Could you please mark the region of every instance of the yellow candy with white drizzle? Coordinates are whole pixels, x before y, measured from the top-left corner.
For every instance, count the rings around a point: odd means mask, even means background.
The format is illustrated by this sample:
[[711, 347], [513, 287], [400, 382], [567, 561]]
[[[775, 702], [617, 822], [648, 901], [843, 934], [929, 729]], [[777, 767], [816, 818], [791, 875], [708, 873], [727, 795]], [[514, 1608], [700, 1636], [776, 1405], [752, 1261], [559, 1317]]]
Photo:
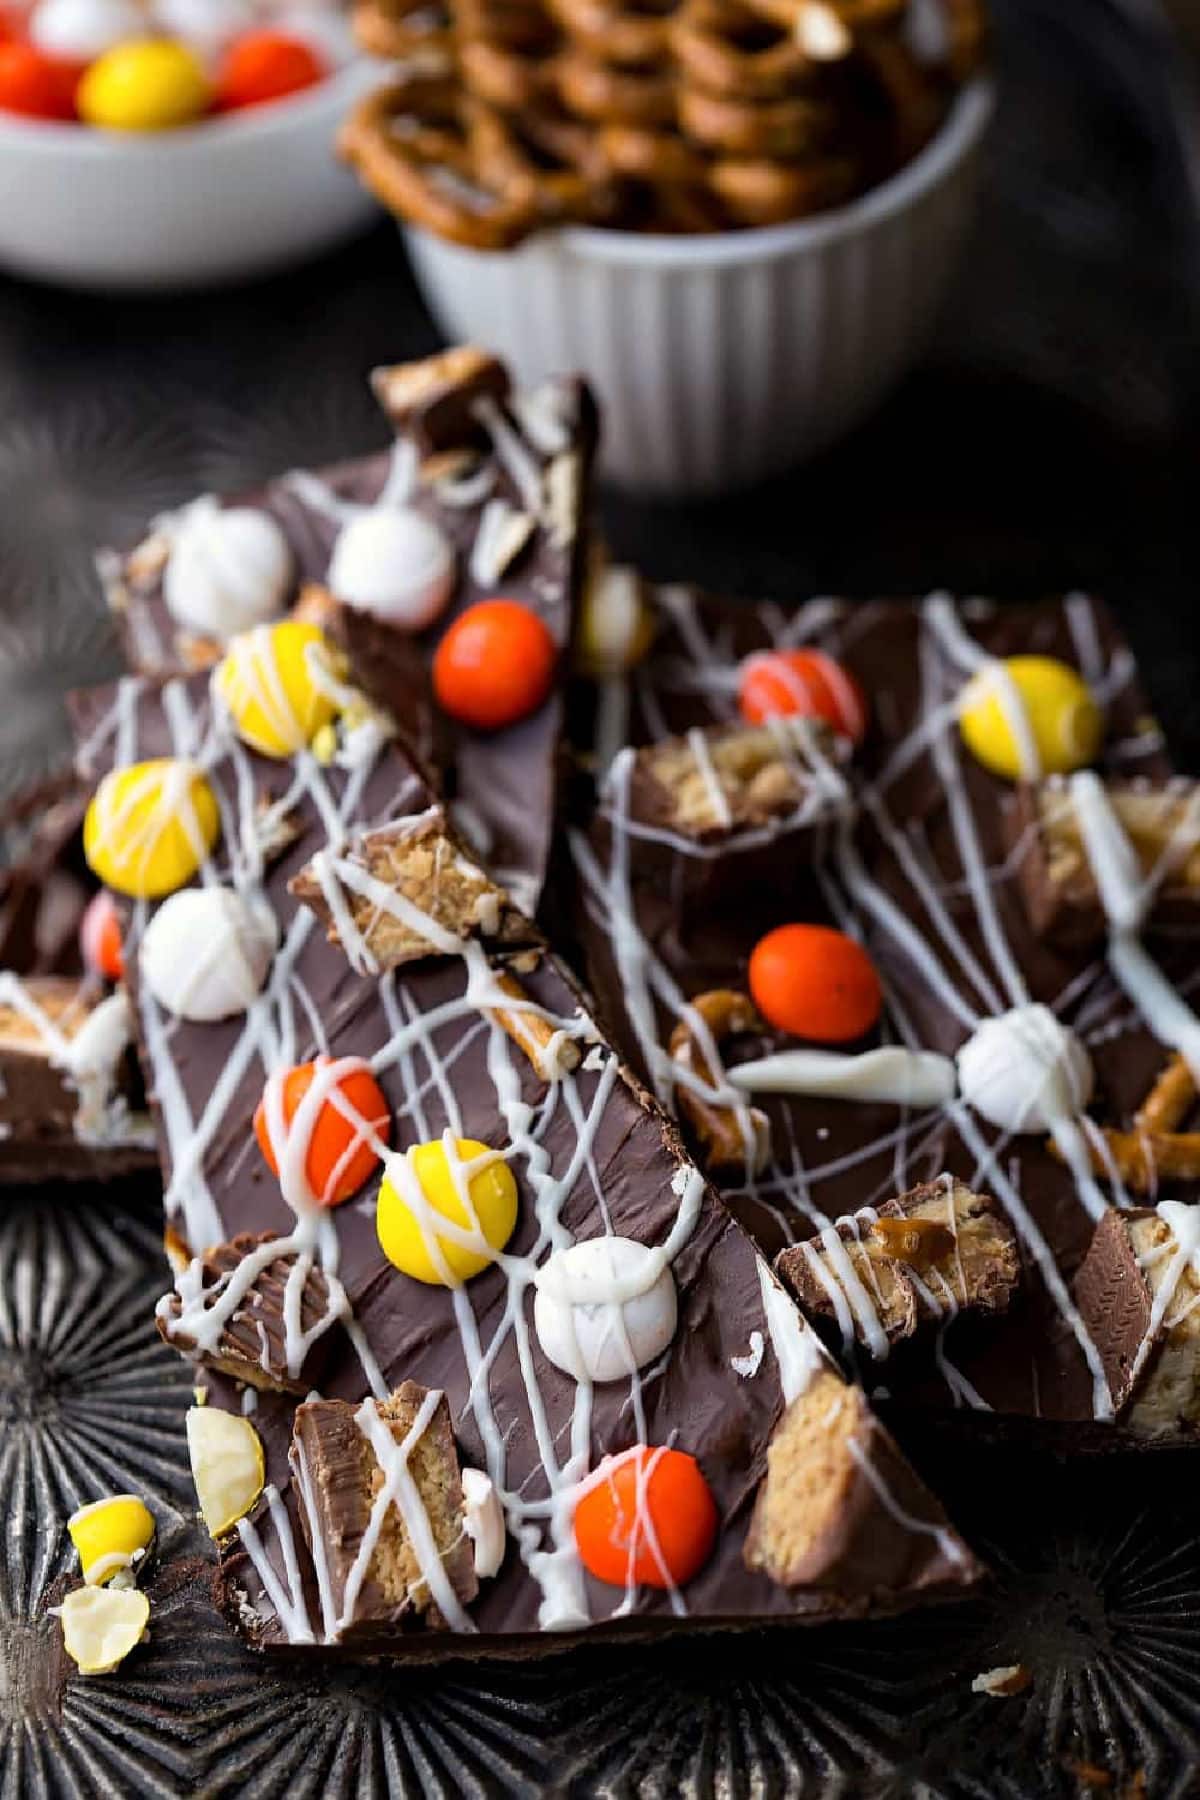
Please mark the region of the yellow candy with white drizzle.
[[1037, 655], [1019, 655], [986, 663], [968, 682], [959, 699], [959, 721], [963, 739], [976, 758], [993, 773], [1011, 780], [1033, 780], [1048, 774], [1066, 774], [1090, 765], [1098, 754], [1105, 729], [1102, 710], [1081, 674], [1058, 659]]
[[107, 887], [133, 898], [158, 899], [190, 883], [214, 847], [220, 830], [219, 808], [212, 788], [197, 765], [180, 758], [161, 758], [110, 771], [101, 782], [86, 812], [83, 830], [84, 853], [90, 868]]
[[451, 1138], [449, 1154], [444, 1140], [419, 1144], [402, 1155], [389, 1156], [377, 1203], [377, 1234], [384, 1253], [396, 1269], [428, 1285], [458, 1286], [486, 1268], [506, 1245], [516, 1225], [519, 1199], [513, 1174], [498, 1153], [477, 1140]]
[[145, 1555], [154, 1537], [155, 1520], [144, 1503], [137, 1495], [119, 1494], [95, 1501], [78, 1509], [68, 1521], [68, 1531], [79, 1557], [84, 1581], [89, 1585], [104, 1585], [118, 1573], [132, 1568]]
[[337, 680], [332, 649], [320, 627], [297, 619], [257, 627], [233, 638], [213, 674], [213, 690], [227, 709], [238, 736], [253, 749], [271, 758], [285, 759], [309, 746], [316, 735], [333, 721], [338, 711]]

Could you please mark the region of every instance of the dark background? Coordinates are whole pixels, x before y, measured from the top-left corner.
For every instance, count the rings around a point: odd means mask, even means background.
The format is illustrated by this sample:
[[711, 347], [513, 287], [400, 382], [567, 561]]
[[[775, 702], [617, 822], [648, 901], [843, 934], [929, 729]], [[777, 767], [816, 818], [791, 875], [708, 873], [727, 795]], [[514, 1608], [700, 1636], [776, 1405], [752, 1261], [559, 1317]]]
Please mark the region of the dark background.
[[[78, 1194], [5, 1201], [0, 1234], [0, 1795], [95, 1793], [330, 1795], [388, 1791], [883, 1795], [1183, 1795], [1200, 1792], [1200, 1474], [1193, 1455], [1115, 1457], [1074, 1465], [952, 1443], [915, 1449], [999, 1574], [991, 1592], [968, 1607], [893, 1623], [584, 1655], [530, 1669], [262, 1671], [208, 1607], [178, 1422], [190, 1377], [142, 1326], [162, 1286], [154, 1202]], [[978, 228], [930, 357], [870, 425], [833, 453], [747, 497], [674, 511], [606, 495], [603, 521], [617, 549], [655, 574], [779, 597], [949, 589], [1016, 597], [1089, 586], [1118, 610], [1183, 768], [1200, 774], [1197, 493], [1200, 138], [1185, 55], [1143, 0], [996, 0], [1001, 97]], [[60, 691], [117, 667], [90, 564], [97, 544], [132, 540], [150, 515], [203, 489], [231, 487], [382, 444], [386, 433], [362, 378], [374, 363], [419, 355], [436, 343], [390, 226], [336, 257], [265, 285], [187, 300], [103, 301], [0, 281], [0, 787], [12, 784], [62, 753]], [[111, 1681], [65, 1684], [43, 1588], [71, 1563], [60, 1525], [75, 1481], [131, 1486], [156, 1496], [163, 1550], [151, 1647]], [[1018, 1660], [1035, 1678], [1020, 1699], [972, 1696], [974, 1673]]]

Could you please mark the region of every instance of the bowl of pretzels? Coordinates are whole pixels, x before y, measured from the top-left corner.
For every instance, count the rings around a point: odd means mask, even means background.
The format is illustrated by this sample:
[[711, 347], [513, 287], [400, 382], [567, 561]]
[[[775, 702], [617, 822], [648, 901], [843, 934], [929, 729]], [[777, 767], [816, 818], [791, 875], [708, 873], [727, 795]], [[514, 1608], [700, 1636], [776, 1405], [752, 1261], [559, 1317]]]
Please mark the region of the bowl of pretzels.
[[619, 485], [670, 498], [750, 486], [819, 451], [854, 427], [918, 358], [932, 329], [975, 207], [979, 151], [992, 109], [982, 0], [444, 0], [358, 0], [359, 41], [391, 62], [390, 78], [357, 106], [341, 133], [342, 152], [403, 226], [412, 263], [431, 309], [450, 338], [489, 343], [529, 382], [567, 366], [586, 372], [605, 407], [604, 473]]

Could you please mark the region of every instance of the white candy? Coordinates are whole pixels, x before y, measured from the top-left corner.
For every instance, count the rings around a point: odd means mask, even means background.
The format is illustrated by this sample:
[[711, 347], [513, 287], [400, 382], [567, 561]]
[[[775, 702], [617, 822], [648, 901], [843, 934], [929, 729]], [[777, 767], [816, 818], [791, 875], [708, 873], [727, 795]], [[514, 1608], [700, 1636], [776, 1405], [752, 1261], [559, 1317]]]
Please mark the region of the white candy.
[[230, 888], [203, 887], [180, 890], [168, 897], [150, 921], [143, 938], [140, 953], [141, 975], [158, 1003], [171, 1014], [195, 1022], [212, 1022], [244, 1012], [262, 989], [278, 942], [278, 925], [266, 904], [253, 905]]
[[552, 1254], [537, 1275], [533, 1321], [544, 1353], [555, 1366], [579, 1381], [605, 1382], [623, 1379], [659, 1356], [673, 1340], [677, 1321], [677, 1297], [673, 1276], [656, 1251], [625, 1237], [607, 1236], [583, 1241]]
[[460, 1474], [465, 1506], [464, 1528], [474, 1545], [474, 1565], [476, 1576], [489, 1579], [497, 1573], [503, 1561], [506, 1547], [506, 1527], [503, 1511], [493, 1483], [487, 1473], [474, 1468], [464, 1468]]
[[729, 1079], [742, 1090], [836, 1097], [918, 1107], [940, 1106], [953, 1098], [956, 1090], [955, 1066], [948, 1057], [898, 1046], [885, 1046], [856, 1055], [816, 1050], [787, 1051], [730, 1068]]
[[1057, 1123], [1075, 1117], [1087, 1104], [1093, 1092], [1094, 1074], [1090, 1058], [1082, 1042], [1046, 1006], [1036, 1004], [1021, 1007], [982, 1022], [956, 1056], [962, 1098], [991, 1123], [1014, 1134], [1033, 1134], [1052, 1130]]
[[188, 509], [177, 527], [164, 577], [164, 600], [174, 620], [192, 631], [221, 642], [277, 616], [283, 609], [293, 580], [292, 554], [281, 528], [267, 514], [252, 508], [221, 509], [211, 500], [202, 500]]
[[90, 62], [118, 43], [145, 36], [145, 18], [135, 0], [42, 0], [30, 22], [29, 31], [32, 42], [43, 52], [82, 62]]
[[152, 14], [154, 22], [160, 29], [185, 42], [206, 59], [215, 58], [234, 37], [253, 28], [257, 22], [255, 10], [248, 0], [154, 0]]
[[455, 582], [455, 552], [442, 530], [411, 509], [380, 507], [361, 512], [344, 527], [335, 545], [328, 573], [328, 586], [337, 599], [406, 631], [419, 632], [437, 620], [449, 601]]

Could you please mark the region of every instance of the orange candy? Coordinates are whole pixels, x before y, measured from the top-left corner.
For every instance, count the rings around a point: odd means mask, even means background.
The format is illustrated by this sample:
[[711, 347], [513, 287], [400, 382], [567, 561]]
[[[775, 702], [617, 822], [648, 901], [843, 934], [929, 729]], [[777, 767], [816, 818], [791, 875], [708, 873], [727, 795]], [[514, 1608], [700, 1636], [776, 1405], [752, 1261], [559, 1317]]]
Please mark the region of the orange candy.
[[757, 654], [747, 657], [742, 665], [739, 687], [739, 706], [747, 722], [759, 725], [771, 716], [794, 715], [824, 719], [837, 733], [859, 743], [866, 734], [868, 717], [866, 700], [859, 682], [835, 660], [818, 650], [798, 649]]
[[368, 1065], [359, 1058], [344, 1058], [334, 1064], [325, 1056], [278, 1073], [270, 1080], [254, 1116], [254, 1129], [260, 1149], [273, 1174], [279, 1176], [281, 1163], [268, 1121], [273, 1084], [281, 1084], [283, 1120], [289, 1131], [318, 1073], [334, 1068], [334, 1078], [325, 1077], [326, 1093], [311, 1119], [307, 1108], [308, 1141], [303, 1172], [312, 1195], [321, 1206], [334, 1206], [348, 1199], [364, 1185], [380, 1161], [367, 1133], [367, 1128], [386, 1144], [390, 1139], [391, 1122], [387, 1102]]
[[637, 1583], [661, 1589], [682, 1586], [698, 1572], [710, 1554], [718, 1528], [717, 1510], [710, 1488], [695, 1459], [682, 1451], [641, 1445], [603, 1461], [575, 1507], [574, 1532], [580, 1559], [593, 1577], [615, 1586]]
[[71, 121], [76, 117], [75, 96], [80, 77], [79, 66], [42, 52], [30, 44], [0, 41], [0, 111], [48, 120]]
[[278, 100], [322, 82], [328, 72], [325, 63], [308, 43], [283, 33], [263, 30], [244, 34], [231, 45], [222, 61], [216, 84], [216, 104], [222, 110], [237, 110]]
[[559, 650], [543, 619], [515, 600], [499, 598], [473, 604], [451, 624], [438, 645], [433, 664], [434, 691], [440, 706], [452, 716], [479, 729], [492, 730], [511, 725], [536, 710], [551, 691]]
[[80, 946], [85, 965], [94, 972], [113, 982], [121, 981], [124, 972], [121, 920], [111, 894], [106, 890], [101, 890], [90, 900], [80, 923]]
[[777, 1029], [820, 1043], [845, 1043], [863, 1036], [877, 1022], [883, 1002], [880, 980], [871, 959], [859, 943], [833, 928], [810, 924], [786, 924], [760, 938], [749, 959], [750, 992], [759, 1011]]

